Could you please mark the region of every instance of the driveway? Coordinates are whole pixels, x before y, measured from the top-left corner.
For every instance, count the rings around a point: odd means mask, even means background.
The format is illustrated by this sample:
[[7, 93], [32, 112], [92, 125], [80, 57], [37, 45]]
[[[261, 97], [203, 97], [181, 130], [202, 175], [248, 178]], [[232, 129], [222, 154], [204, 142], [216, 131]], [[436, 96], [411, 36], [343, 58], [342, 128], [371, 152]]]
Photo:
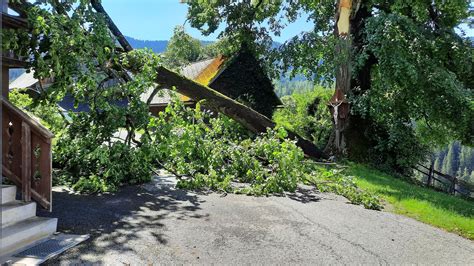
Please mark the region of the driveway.
[[405, 217], [385, 212], [367, 210], [360, 206], [351, 205], [344, 198], [330, 194], [315, 193], [307, 187], [285, 197], [253, 197], [241, 195], [208, 193], [196, 193], [174, 189], [175, 178], [164, 174], [152, 182], [141, 186], [129, 186], [114, 194], [87, 196], [74, 194], [62, 188], [55, 188], [52, 213], [41, 212], [43, 216], [59, 217], [58, 230], [62, 232], [92, 235], [89, 240], [51, 260], [46, 264], [96, 263], [114, 265], [126, 264], [141, 265], [153, 263], [168, 264], [250, 264], [393, 264], [474, 264], [474, 242]]

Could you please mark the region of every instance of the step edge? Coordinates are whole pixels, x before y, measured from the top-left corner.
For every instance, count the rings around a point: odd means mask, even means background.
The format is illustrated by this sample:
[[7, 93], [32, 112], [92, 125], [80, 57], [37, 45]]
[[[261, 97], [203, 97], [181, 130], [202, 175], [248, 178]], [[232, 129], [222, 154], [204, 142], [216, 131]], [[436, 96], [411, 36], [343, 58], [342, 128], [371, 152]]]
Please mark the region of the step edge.
[[[36, 202], [30, 202], [23, 204], [19, 200], [19, 205], [8, 206], [10, 207], [3, 210], [3, 206], [2, 205], [1, 214], [2, 220], [0, 224], [1, 224], [2, 228], [28, 219], [36, 216], [36, 212], [37, 206]], [[9, 213], [13, 212], [18, 212], [18, 209], [23, 209], [19, 211], [23, 213], [20, 215], [14, 216], [14, 218], [9, 220], [5, 220], [5, 219]]]
[[[16, 241], [8, 241], [8, 246], [3, 244], [7, 242], [4, 240], [10, 240], [14, 236], [16, 232], [13, 232], [13, 234], [3, 235], [4, 230], [2, 230], [2, 244], [0, 252], [0, 258], [6, 255], [11, 254], [15, 252], [49, 237], [55, 233], [57, 229], [57, 218], [46, 218], [48, 219], [43, 219], [32, 227], [28, 227], [28, 231], [27, 236]], [[33, 231], [37, 230], [41, 227], [44, 233], [39, 234]]]
[[10, 236], [10, 234], [5, 234], [10, 231], [7, 229], [19, 226], [20, 227], [27, 227], [27, 229], [30, 229], [33, 222], [33, 227], [40, 226], [44, 223], [48, 223], [53, 222], [55, 223], [57, 228], [57, 226], [58, 218], [50, 217], [44, 217], [34, 216], [27, 219], [19, 221], [15, 223], [5, 225], [0, 227], [0, 238], [4, 239]]
[[12, 201], [15, 201], [16, 197], [17, 187], [13, 185], [2, 185], [0, 188], [1, 192], [0, 203], [3, 204], [8, 203]]

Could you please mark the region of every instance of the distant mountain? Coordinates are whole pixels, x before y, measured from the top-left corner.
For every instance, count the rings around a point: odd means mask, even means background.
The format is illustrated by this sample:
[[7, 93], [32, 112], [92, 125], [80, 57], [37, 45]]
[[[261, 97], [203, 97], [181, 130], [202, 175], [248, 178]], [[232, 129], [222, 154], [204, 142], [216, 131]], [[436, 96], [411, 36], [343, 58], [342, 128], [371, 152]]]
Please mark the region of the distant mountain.
[[126, 36], [126, 38], [132, 47], [136, 49], [147, 48], [151, 49], [153, 52], [157, 53], [161, 53], [165, 51], [167, 46], [168, 42], [167, 40], [159, 40], [155, 41], [145, 40], [139, 40], [132, 37], [130, 37]]
[[[161, 53], [165, 51], [169, 41], [167, 40], [158, 40], [154, 41], [150, 40], [141, 40], [133, 38], [134, 37], [125, 36], [128, 41], [132, 47], [136, 49], [147, 48], [151, 49], [153, 52], [157, 53]], [[204, 45], [212, 44], [214, 42], [212, 41], [202, 41], [200, 42]]]

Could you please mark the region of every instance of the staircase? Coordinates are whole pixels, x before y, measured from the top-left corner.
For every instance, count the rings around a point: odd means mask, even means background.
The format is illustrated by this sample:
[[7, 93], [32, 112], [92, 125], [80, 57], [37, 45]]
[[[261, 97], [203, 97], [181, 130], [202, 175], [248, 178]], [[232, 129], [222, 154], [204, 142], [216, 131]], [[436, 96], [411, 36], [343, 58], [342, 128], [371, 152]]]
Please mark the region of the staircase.
[[24, 249], [32, 244], [42, 240], [50, 236], [56, 231], [57, 223], [57, 218], [52, 218], [36, 217], [36, 202], [25, 202], [16, 200], [16, 186], [10, 186], [0, 185], [1, 191], [0, 193], [1, 197], [1, 224], [0, 257], [7, 255], [20, 250]]

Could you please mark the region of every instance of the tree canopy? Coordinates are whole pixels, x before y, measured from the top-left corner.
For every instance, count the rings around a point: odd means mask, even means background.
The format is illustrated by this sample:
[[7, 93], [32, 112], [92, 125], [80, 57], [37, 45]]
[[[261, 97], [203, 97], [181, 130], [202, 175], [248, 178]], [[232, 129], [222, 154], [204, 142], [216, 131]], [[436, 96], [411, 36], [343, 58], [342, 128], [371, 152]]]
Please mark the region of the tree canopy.
[[[357, 154], [359, 158], [371, 158], [396, 165], [406, 165], [421, 159], [426, 149], [456, 139], [466, 144], [474, 144], [474, 107], [473, 103], [474, 55], [472, 42], [458, 33], [458, 26], [462, 23], [472, 23], [470, 0], [412, 2], [375, 0], [371, 1], [352, 1], [352, 14], [350, 18], [350, 44], [351, 88], [347, 95], [351, 103], [351, 120], [354, 127], [349, 127], [348, 145], [352, 151], [349, 156]], [[237, 1], [229, 5], [227, 1], [190, 1], [188, 17], [192, 26], [199, 28], [205, 35], [214, 32], [221, 23], [226, 26], [221, 36], [243, 40], [250, 40], [259, 44], [255, 49], [268, 48], [262, 54], [273, 62], [282, 62], [273, 65], [273, 69], [290, 70], [295, 74], [301, 73], [316, 81], [333, 81], [335, 76], [335, 66], [345, 59], [335, 49], [338, 40], [334, 34], [336, 9], [333, 1], [264, 1], [249, 1]], [[271, 50], [269, 33], [277, 35], [288, 24], [299, 18], [304, 12], [314, 24], [313, 31], [303, 32], [284, 43], [281, 47]], [[369, 154], [359, 152], [366, 149]]]

